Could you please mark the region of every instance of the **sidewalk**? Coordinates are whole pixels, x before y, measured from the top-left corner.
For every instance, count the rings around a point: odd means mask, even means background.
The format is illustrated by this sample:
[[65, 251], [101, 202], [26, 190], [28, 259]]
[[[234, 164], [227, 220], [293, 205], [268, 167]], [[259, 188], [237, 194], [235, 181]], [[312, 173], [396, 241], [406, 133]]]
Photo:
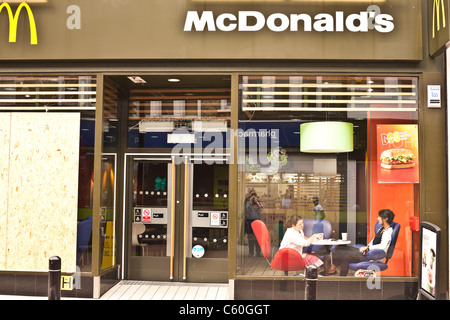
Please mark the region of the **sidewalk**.
[[[122, 280], [98, 299], [86, 298], [61, 297], [61, 300], [194, 300], [198, 301], [205, 300], [229, 300], [228, 284], [206, 283], [178, 283], [158, 282], [142, 281]], [[48, 300], [48, 296], [28, 296], [0, 295], [0, 300]]]

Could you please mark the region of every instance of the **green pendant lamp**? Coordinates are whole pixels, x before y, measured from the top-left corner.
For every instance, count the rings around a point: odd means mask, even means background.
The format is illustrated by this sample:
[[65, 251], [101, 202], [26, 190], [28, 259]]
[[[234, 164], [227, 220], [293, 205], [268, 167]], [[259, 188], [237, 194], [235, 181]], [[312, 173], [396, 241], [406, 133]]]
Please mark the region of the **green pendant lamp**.
[[300, 151], [306, 153], [334, 153], [353, 152], [353, 124], [345, 122], [310, 122], [308, 123], [304, 123], [300, 125]]

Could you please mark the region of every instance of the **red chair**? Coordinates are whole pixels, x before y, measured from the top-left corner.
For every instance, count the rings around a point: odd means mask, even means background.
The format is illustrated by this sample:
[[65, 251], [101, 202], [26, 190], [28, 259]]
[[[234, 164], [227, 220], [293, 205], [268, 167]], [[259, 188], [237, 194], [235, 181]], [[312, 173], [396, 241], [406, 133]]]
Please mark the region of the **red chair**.
[[254, 220], [251, 225], [254, 232], [256, 238], [260, 246], [263, 256], [265, 257], [272, 269], [282, 271], [287, 275], [289, 271], [298, 271], [306, 269], [306, 265], [304, 260], [300, 253], [296, 250], [291, 248], [284, 248], [276, 252], [276, 253], [271, 262], [267, 259], [271, 256], [271, 249], [270, 236], [267, 228], [264, 222], [260, 220]]

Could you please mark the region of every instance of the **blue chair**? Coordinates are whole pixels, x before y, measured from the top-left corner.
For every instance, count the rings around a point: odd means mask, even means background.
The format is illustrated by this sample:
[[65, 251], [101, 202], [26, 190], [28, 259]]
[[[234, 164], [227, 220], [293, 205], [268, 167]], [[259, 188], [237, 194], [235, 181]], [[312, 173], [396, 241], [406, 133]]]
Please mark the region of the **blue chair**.
[[78, 266], [81, 262], [87, 251], [89, 242], [91, 236], [92, 228], [92, 216], [88, 216], [82, 221], [78, 223], [77, 228], [77, 264]]
[[[332, 231], [332, 226], [330, 222], [326, 220], [322, 220], [310, 219], [305, 218], [303, 221], [304, 225], [303, 230], [305, 236], [308, 237], [312, 236], [314, 234], [319, 233], [323, 233], [323, 238], [326, 239], [330, 238]], [[305, 251], [309, 253], [318, 251], [319, 249], [323, 247], [324, 246], [316, 245], [309, 245], [311, 246], [305, 248]]]
[[[388, 268], [388, 260], [392, 257], [398, 237], [401, 225], [395, 222], [394, 221], [391, 225], [393, 229], [392, 238], [390, 245], [386, 254], [383, 250], [377, 249], [371, 250], [366, 254], [370, 261], [364, 261], [356, 263], [349, 263], [349, 269], [354, 270], [364, 269], [366, 270], [372, 267], [376, 267], [372, 269], [378, 269], [382, 272]], [[375, 225], [375, 234], [381, 228], [381, 224], [380, 226], [378, 222]], [[363, 245], [358, 245], [354, 247], [360, 247]]]

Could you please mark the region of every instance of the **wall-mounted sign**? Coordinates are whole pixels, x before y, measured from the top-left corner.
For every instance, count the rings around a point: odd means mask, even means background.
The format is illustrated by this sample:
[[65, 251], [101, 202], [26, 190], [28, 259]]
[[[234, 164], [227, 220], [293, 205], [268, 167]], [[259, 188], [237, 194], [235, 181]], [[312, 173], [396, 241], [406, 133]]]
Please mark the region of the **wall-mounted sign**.
[[193, 144], [196, 142], [195, 135], [196, 134], [191, 134], [188, 133], [184, 134], [168, 134], [167, 137], [167, 143], [176, 144]]
[[11, 6], [7, 3], [2, 3], [0, 6], [0, 13], [5, 8], [8, 14], [7, 16], [9, 19], [9, 43], [16, 43], [17, 35], [18, 23], [22, 9], [26, 8], [26, 12], [28, 16], [29, 25], [30, 29], [30, 45], [37, 45], [38, 42], [37, 37], [37, 30], [35, 21], [33, 13], [29, 5], [25, 1], [18, 6], [14, 14]]
[[277, 32], [289, 31], [294, 32], [309, 32], [313, 31], [320, 32], [342, 32], [346, 31], [355, 32], [369, 32], [371, 29], [381, 33], [388, 33], [393, 31], [395, 27], [394, 22], [394, 18], [388, 14], [382, 14], [379, 6], [372, 6], [367, 11], [363, 11], [347, 15], [342, 11], [337, 11], [333, 14], [325, 13], [319, 13], [312, 16], [305, 13], [294, 13], [290, 14], [274, 13], [267, 16], [258, 11], [239, 11], [236, 15], [231, 13], [222, 13], [218, 14], [212, 11], [188, 11], [186, 17], [184, 27], [184, 31], [224, 31], [255, 32], [266, 28], [272, 31]]
[[61, 290], [72, 291], [74, 287], [74, 280], [73, 276], [68, 276], [62, 275], [61, 278]]
[[429, 43], [430, 55], [433, 56], [440, 54], [448, 41], [450, 40], [450, 34], [448, 14], [449, 4], [450, 6], [449, 0], [429, 0], [428, 3]]
[[[1, 20], [11, 18], [11, 38], [6, 31], [0, 35], [0, 43], [8, 45], [0, 53], [0, 60], [53, 60], [62, 59], [93, 60], [124, 59], [128, 60], [151, 59], [258, 59], [365, 60], [408, 60], [419, 61], [423, 59], [422, 38], [422, 0], [344, 1], [307, 1], [280, 0], [276, 1], [257, 0], [251, 1], [233, 1], [233, 5], [224, 5], [224, 1], [211, 1], [173, 0], [169, 1], [151, 0], [103, 1], [81, 0], [50, 0], [18, 4], [10, 2], [11, 14], [2, 13]], [[35, 21], [38, 26], [39, 46], [30, 46], [30, 29], [32, 44], [37, 44], [37, 34], [34, 27]], [[17, 18], [19, 22], [16, 43], [9, 45], [8, 41], [15, 39]], [[178, 109], [177, 114], [183, 118], [184, 110]], [[28, 12], [30, 24], [24, 21]], [[113, 21], [125, 21], [120, 24]], [[98, 12], [102, 13], [99, 21]], [[6, 0], [4, 8], [8, 9]]]
[[427, 99], [428, 103], [427, 104], [428, 108], [441, 108], [441, 86], [439, 85], [428, 85], [427, 88]]
[[377, 125], [377, 175], [379, 183], [419, 183], [419, 177], [418, 129], [417, 125]]

